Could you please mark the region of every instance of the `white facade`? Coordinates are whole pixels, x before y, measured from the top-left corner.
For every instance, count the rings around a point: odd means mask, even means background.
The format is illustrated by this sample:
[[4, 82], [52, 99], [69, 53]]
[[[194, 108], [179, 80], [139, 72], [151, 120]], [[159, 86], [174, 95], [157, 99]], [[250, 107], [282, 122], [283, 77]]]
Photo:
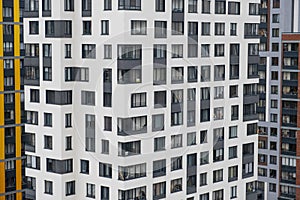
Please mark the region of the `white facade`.
[[[101, 186], [109, 187], [109, 200], [121, 199], [119, 189], [123, 191], [146, 186], [146, 199], [161, 199], [152, 197], [154, 189], [153, 184], [165, 182], [165, 195], [162, 199], [200, 199], [200, 194], [209, 193], [209, 199], [231, 199], [231, 186], [237, 186], [237, 199], [246, 199], [247, 190], [246, 183], [257, 181], [257, 154], [258, 138], [257, 134], [247, 135], [247, 124], [256, 123], [255, 119], [248, 121], [243, 120], [243, 111], [244, 85], [258, 82], [258, 78], [248, 79], [248, 43], [259, 43], [258, 37], [244, 38], [244, 31], [245, 23], [259, 23], [259, 16], [249, 16], [249, 3], [259, 3], [259, 0], [235, 0], [231, 2], [240, 2], [240, 15], [228, 15], [228, 1], [226, 1], [226, 14], [215, 14], [215, 1], [210, 1], [210, 14], [201, 14], [202, 2], [198, 0], [197, 13], [188, 13], [188, 0], [184, 0], [184, 35], [171, 35], [172, 13], [172, 1], [166, 1], [165, 12], [155, 12], [155, 1], [147, 1], [141, 0], [141, 10], [118, 10], [118, 1], [112, 1], [112, 10], [105, 10], [103, 1], [92, 1], [91, 17], [82, 17], [81, 6], [81, 1], [75, 0], [74, 5], [74, 11], [64, 11], [64, 1], [52, 0], [51, 17], [42, 17], [42, 6], [40, 1], [39, 18], [24, 18], [24, 40], [26, 44], [39, 44], [39, 85], [26, 85], [25, 90], [25, 111], [38, 111], [38, 125], [26, 124], [26, 132], [34, 133], [36, 144], [35, 151], [26, 154], [40, 157], [40, 170], [28, 168], [26, 170], [27, 176], [36, 178], [36, 199], [87, 199], [87, 184], [95, 184], [94, 199], [101, 199]], [[142, 70], [141, 83], [129, 84], [118, 84], [118, 45], [131, 44], [142, 45]], [[153, 44], [167, 44], [166, 84], [153, 85]], [[147, 132], [143, 133], [124, 136], [118, 134], [118, 118], [126, 118], [147, 115]], [[45, 37], [45, 23], [49, 20], [72, 20], [72, 38], [56, 37]], [[172, 98], [171, 90], [183, 89], [183, 120], [182, 125], [171, 126]], [[118, 166], [129, 166], [146, 163], [146, 176], [126, 181], [118, 180], [119, 175]], [[46, 90], [72, 90], [72, 105], [55, 105], [46, 103]], [[198, 58], [187, 58], [188, 38], [188, 22], [198, 22]], [[70, 173], [59, 174], [54, 172], [47, 172], [47, 158], [59, 160], [73, 159], [73, 168]], [[43, 81], [43, 44], [52, 44], [52, 81]], [[86, 151], [86, 114], [95, 115], [95, 152]], [[210, 120], [206, 122], [200, 122], [201, 102], [200, 98], [201, 88], [210, 87]], [[112, 69], [112, 107], [104, 107], [103, 96], [104, 81], [103, 74], [104, 69]], [[254, 172], [252, 176], [243, 178], [243, 144], [253, 143], [254, 147], [253, 158], [253, 166], [246, 169]], [[65, 67], [83, 67], [88, 68], [88, 81], [65, 81]], [[189, 173], [196, 177], [196, 191], [187, 195], [187, 155], [196, 153], [196, 167]], [[232, 80], [230, 76], [230, 44], [239, 44], [239, 78]], [[224, 157], [222, 161], [214, 161], [214, 129], [224, 127], [223, 150]], [[123, 142], [140, 141], [140, 154], [131, 156], [118, 156], [118, 142]], [[188, 105], [187, 88], [196, 88], [195, 113], [195, 126], [187, 126], [187, 115]], [[147, 20], [147, 35], [131, 35], [131, 20]], [[167, 21], [167, 38], [154, 38], [154, 21]], [[131, 94], [146, 92], [146, 107], [131, 108]], [[166, 174], [153, 178], [153, 161], [166, 159]], [[154, 108], [154, 91], [166, 91], [166, 108]], [[82, 59], [82, 44], [96, 44], [95, 59]], [[164, 114], [164, 130], [152, 132], [152, 115]], [[171, 67], [183, 67], [183, 83], [171, 84], [172, 75]], [[112, 164], [112, 178], [99, 177], [99, 162]], [[95, 91], [95, 105], [82, 105], [82, 91]], [[214, 65], [225, 65], [225, 80], [219, 81], [214, 81]], [[188, 66], [198, 66], [198, 77], [197, 82], [188, 82]], [[183, 44], [183, 58], [172, 58], [172, 44]], [[201, 69], [202, 65], [210, 65], [210, 81], [201, 82]], [[154, 138], [165, 137], [165, 150], [159, 151], [154, 151]], [[228, 168], [238, 165], [238, 180], [228, 182]], [[182, 156], [182, 169], [171, 171], [171, 158]], [[225, 56], [214, 57], [214, 44], [225, 44]], [[181, 147], [172, 148], [171, 135], [183, 134]], [[171, 180], [182, 178], [181, 191], [171, 193]], [[210, 22], [210, 36], [201, 36], [201, 22]], [[215, 36], [215, 23], [225, 23], [225, 35]], [[39, 35], [30, 34], [30, 21], [39, 21]], [[210, 44], [210, 56], [205, 58], [201, 58], [201, 44]], [[224, 98], [214, 99], [214, 88], [218, 86], [224, 86]], [[109, 35], [101, 35], [101, 20], [109, 20]], [[70, 181], [75, 181], [75, 194], [66, 196], [66, 184]], [[91, 21], [92, 27], [91, 35], [83, 35], [83, 21]], [[187, 146], [187, 133], [196, 132], [196, 145]], [[200, 165], [200, 153], [209, 151], [209, 164]], [[112, 59], [104, 59], [104, 45], [112, 45]], [[104, 130], [104, 116], [112, 117], [112, 131]], [[89, 174], [81, 173], [81, 167], [80, 160], [89, 160]], [[229, 98], [229, 88], [233, 85], [238, 85], [238, 98]], [[39, 102], [31, 102], [30, 89], [39, 89]], [[213, 171], [223, 169], [223, 180], [214, 183]], [[231, 105], [238, 105], [238, 120], [231, 120]], [[72, 113], [72, 127], [65, 128], [65, 113]], [[52, 127], [45, 126], [44, 113], [52, 113]], [[222, 107], [224, 112], [220, 115], [221, 120], [214, 120], [214, 108]], [[109, 154], [102, 153], [102, 140], [109, 140]], [[237, 126], [237, 138], [229, 139], [229, 129], [233, 126]], [[237, 146], [237, 158], [229, 159], [229, 149], [233, 146]], [[230, 23], [237, 23], [237, 36], [230, 36]], [[52, 136], [52, 149], [45, 149], [45, 136]], [[200, 174], [207, 172], [207, 185], [200, 187]], [[200, 134], [202, 130], [207, 130], [207, 143], [200, 144]], [[71, 58], [65, 59], [65, 44], [71, 44]], [[72, 136], [72, 150], [66, 150], [66, 136]], [[45, 192], [45, 181], [53, 181], [52, 192]], [[218, 190], [223, 190], [222, 197], [218, 198], [214, 192]], [[132, 196], [126, 199], [137, 199]]]

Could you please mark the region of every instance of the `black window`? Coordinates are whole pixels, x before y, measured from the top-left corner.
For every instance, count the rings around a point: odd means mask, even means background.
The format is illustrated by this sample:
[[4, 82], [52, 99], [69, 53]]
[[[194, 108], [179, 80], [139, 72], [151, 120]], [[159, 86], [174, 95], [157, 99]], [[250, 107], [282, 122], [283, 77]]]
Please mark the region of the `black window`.
[[100, 162], [99, 165], [99, 176], [101, 177], [112, 178], [112, 166], [111, 164], [103, 163]]
[[74, 0], [64, 0], [64, 10], [67, 11], [74, 11]]
[[118, 9], [121, 10], [141, 10], [141, 0], [119, 0], [118, 3]]
[[112, 8], [112, 0], [104, 0], [104, 10], [111, 10]]
[[165, 12], [165, 0], [156, 0], [156, 2], [155, 6], [156, 12]]
[[82, 58], [84, 58], [95, 59], [96, 57], [96, 45], [94, 44], [82, 44]]

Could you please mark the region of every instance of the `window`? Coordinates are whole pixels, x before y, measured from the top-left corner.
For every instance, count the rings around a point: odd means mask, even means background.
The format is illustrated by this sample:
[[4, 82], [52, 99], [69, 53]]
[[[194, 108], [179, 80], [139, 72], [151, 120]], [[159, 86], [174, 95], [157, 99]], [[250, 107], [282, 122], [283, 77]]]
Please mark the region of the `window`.
[[66, 182], [66, 188], [65, 186], [66, 190], [65, 193], [66, 191], [66, 196], [75, 195], [75, 181], [69, 181], [71, 182]]
[[181, 44], [172, 44], [172, 58], [183, 58], [183, 45]]
[[202, 30], [201, 34], [202, 36], [209, 35], [210, 35], [210, 22], [202, 22], [201, 26], [202, 25], [201, 31]]
[[211, 78], [209, 77], [211, 76], [210, 73], [210, 66], [208, 65], [204, 65], [206, 66], [201, 66], [201, 82], [206, 82], [210, 81]]
[[131, 35], [147, 35], [147, 21], [133, 20], [131, 20]]
[[[224, 148], [218, 148], [220, 149], [215, 149], [213, 152], [213, 162], [223, 161], [224, 159]], [[223, 140], [218, 139], [220, 140], [214, 140], [218, 142], [215, 143], [219, 142], [223, 142], [224, 138]]]
[[259, 53], [259, 44], [248, 44], [248, 55], [251, 56], [257, 56]]
[[213, 171], [213, 183], [223, 181], [223, 169], [219, 169], [221, 170], [217, 170]]
[[72, 57], [71, 54], [71, 44], [65, 44], [65, 58], [71, 58]]
[[188, 58], [197, 58], [198, 56], [198, 44], [188, 44]]
[[204, 193], [206, 194], [201, 194], [199, 198], [199, 200], [209, 200], [209, 193]]
[[232, 36], [236, 36], [237, 34], [237, 23], [230, 23], [230, 35]]
[[30, 89], [30, 102], [34, 102], [39, 103], [40, 102], [39, 95], [39, 90], [37, 89]]
[[238, 166], [231, 166], [233, 167], [229, 167], [228, 170], [228, 180], [229, 182], [234, 181], [238, 179]]
[[231, 120], [233, 121], [234, 120], [238, 120], [239, 116], [239, 106], [237, 105], [232, 105], [231, 108]]
[[64, 0], [64, 10], [67, 11], [74, 11], [74, 0]]
[[152, 131], [163, 131], [164, 129], [164, 114], [160, 114], [156, 115], [152, 115]]
[[89, 70], [88, 68], [78, 67], [66, 67], [65, 70], [65, 81], [71, 81], [88, 82], [89, 80]]
[[201, 173], [200, 176], [200, 186], [204, 186], [207, 185], [207, 173]]
[[203, 152], [200, 152], [200, 165], [204, 165], [209, 163], [209, 152], [207, 151]]
[[52, 113], [44, 113], [44, 126], [52, 127]]
[[[4, 45], [3, 49], [4, 47], [4, 52], [12, 52], [13, 50], [13, 43], [11, 42], [4, 42], [3, 47]], [[29, 52], [30, 53], [32, 54], [30, 55], [28, 55], [28, 52], [27, 52], [28, 48], [26, 48], [26, 56], [33, 56], [31, 57], [38, 56], [38, 52], [34, 51]], [[27, 44], [26, 47], [28, 46]], [[38, 48], [37, 49], [38, 51]]]
[[198, 70], [197, 66], [189, 66], [188, 69], [188, 82], [197, 82], [198, 76]]
[[171, 138], [171, 148], [175, 148], [182, 147], [182, 134], [177, 134], [179, 135], [172, 135]]
[[210, 57], [210, 45], [208, 44], [201, 44], [201, 57], [204, 57], [202, 58], [206, 57]]
[[187, 146], [197, 145], [196, 144], [196, 132], [190, 132], [192, 133], [188, 133], [187, 136]]
[[233, 147], [229, 147], [229, 157], [228, 155], [229, 159], [237, 158], [237, 146], [231, 146]]
[[112, 131], [112, 117], [110, 117], [104, 116], [104, 130], [107, 131]]
[[[82, 11], [91, 11], [92, 9], [92, 0], [82, 0]], [[90, 15], [91, 14], [87, 15], [90, 16]], [[85, 15], [84, 15], [82, 16], [87, 16]]]
[[62, 160], [58, 160], [52, 159], [47, 158], [46, 161], [46, 171], [49, 172], [60, 174], [64, 174], [73, 172], [73, 159]]
[[86, 128], [85, 133], [85, 145], [86, 151], [93, 152], [95, 152], [95, 115], [91, 115], [87, 114], [85, 116], [85, 124]]
[[278, 14], [273, 14], [272, 17], [272, 22], [275, 23], [279, 23], [280, 21], [280, 15]]
[[231, 187], [230, 188], [230, 198], [237, 198], [237, 186], [233, 186]]
[[[29, 4], [31, 4], [28, 6], [29, 10], [27, 11], [37, 11], [38, 9], [38, 1], [30, 0]], [[3, 7], [3, 17], [12, 17], [12, 7]]]
[[188, 3], [188, 13], [197, 13], [198, 4], [198, 0], [189, 0]]
[[109, 35], [109, 20], [101, 20], [101, 35]]
[[222, 44], [215, 44], [215, 55], [213, 56], [217, 57], [221, 57], [224, 56], [225, 52], [224, 46], [226, 45]]
[[102, 139], [101, 141], [102, 145], [100, 146], [102, 146], [102, 150], [101, 153], [104, 154], [109, 154], [109, 140], [106, 140]]
[[140, 45], [118, 45], [118, 59], [121, 60], [140, 60], [142, 56], [142, 50], [141, 52], [142, 46]]
[[129, 166], [124, 167], [120, 166], [118, 167], [119, 175], [118, 179], [124, 181], [130, 180], [138, 178], [145, 177], [146, 175], [146, 163], [142, 163], [144, 164], [140, 164]]
[[53, 182], [51, 181], [44, 180], [46, 181], [44, 181], [45, 185], [45, 192], [44, 190], [45, 194], [47, 194], [52, 195], [53, 193]]
[[272, 192], [276, 192], [277, 185], [273, 183], [269, 183], [269, 191]]
[[82, 44], [82, 58], [84, 58], [95, 59], [96, 57], [96, 45], [94, 44]]
[[95, 198], [95, 184], [93, 184], [87, 183], [86, 186], [86, 196], [90, 198]]
[[249, 37], [258, 36], [259, 24], [249, 23], [245, 23], [245, 27], [244, 32], [245, 37]]
[[90, 105], [95, 106], [95, 92], [89, 91], [81, 91], [81, 105]]
[[221, 81], [225, 80], [225, 66], [223, 65], [215, 65], [214, 68], [214, 80], [217, 81]]
[[72, 150], [72, 136], [67, 136], [65, 140], [65, 149], [66, 151], [71, 150]]
[[104, 0], [104, 10], [108, 11], [106, 10], [112, 10], [112, 0]]
[[182, 178], [177, 179], [171, 180], [171, 184], [170, 189], [171, 191], [169, 192], [173, 193], [177, 192], [182, 191]]
[[44, 149], [47, 149], [52, 150], [52, 136], [44, 136]]
[[198, 36], [198, 22], [188, 22], [188, 36]]
[[89, 174], [89, 161], [87, 160], [80, 160], [80, 173], [87, 174]]
[[240, 13], [240, 2], [228, 2], [228, 14], [235, 15], [239, 15]]
[[[36, 156], [27, 155], [26, 158], [26, 167], [34, 169], [40, 170], [40, 157]], [[16, 148], [15, 147], [14, 145], [10, 145], [10, 147], [7, 145], [5, 147], [6, 151], [5, 153], [9, 154], [13, 152], [11, 151], [10, 153], [9, 149], [11, 148], [12, 149]]]
[[131, 142], [127, 142], [123, 143], [119, 142], [118, 145], [118, 156], [122, 156], [123, 157], [137, 155], [141, 153], [141, 141], [133, 141]]
[[202, 13], [205, 14], [209, 14], [210, 12], [210, 4], [211, 0], [202, 0]]
[[14, 60], [12, 59], [4, 59], [4, 69], [13, 69], [14, 67]]
[[156, 12], [165, 12], [165, 0], [156, 0], [155, 3], [155, 8]]
[[39, 34], [39, 22], [37, 21], [29, 21], [29, 34]]
[[104, 45], [104, 59], [111, 59], [112, 57], [112, 45]]
[[46, 81], [52, 81], [52, 68], [50, 67], [43, 67], [43, 80]]
[[223, 200], [224, 196], [223, 195], [223, 189], [220, 190], [214, 191], [213, 192], [213, 200]]
[[133, 93], [135, 94], [131, 94], [131, 107], [133, 108], [142, 107], [146, 107], [146, 93]]
[[159, 108], [166, 107], [166, 91], [155, 91], [154, 94], [154, 108]]
[[200, 144], [208, 143], [207, 142], [207, 130], [203, 130], [205, 131], [200, 131]]
[[273, 0], [273, 8], [280, 8], [280, 0]]
[[236, 126], [233, 126], [229, 127], [229, 139], [236, 138], [237, 138], [237, 131], [238, 127]]
[[172, 67], [171, 80], [172, 84], [179, 83], [183, 83], [184, 75], [184, 71], [183, 67]]
[[141, 10], [141, 0], [118, 0], [118, 9], [121, 10]]
[[215, 1], [215, 14], [226, 14], [226, 1], [222, 1], [219, 0]]
[[273, 28], [272, 31], [272, 37], [279, 37], [279, 28]]
[[214, 99], [223, 99], [224, 97], [224, 86], [217, 86], [219, 87], [214, 87]]
[[165, 137], [160, 137], [158, 138], [154, 138], [154, 152], [156, 151], [160, 151], [165, 150]]
[[153, 161], [153, 178], [163, 176], [167, 175], [166, 174], [166, 161], [164, 158], [163, 160], [159, 160]]
[[215, 23], [215, 35], [225, 35], [225, 23]]
[[34, 111], [26, 111], [26, 123], [31, 124], [38, 125], [38, 112]]
[[102, 177], [108, 178], [112, 178], [112, 166], [111, 164], [103, 163], [100, 162], [99, 165], [99, 176]]
[[72, 113], [69, 113], [65, 114], [65, 128], [73, 127], [72, 126]]
[[259, 15], [259, 10], [260, 6], [259, 3], [249, 3], [249, 15]]
[[91, 35], [92, 33], [92, 25], [91, 21], [83, 21], [83, 33], [81, 34], [86, 35]]
[[167, 21], [155, 21], [155, 33], [154, 37], [157, 38], [166, 38], [167, 36]]
[[158, 199], [165, 198], [166, 194], [166, 182], [161, 182], [159, 183], [153, 184], [153, 199]]
[[182, 156], [178, 157], [175, 157], [171, 158], [171, 171], [173, 171], [177, 170], [182, 169]]
[[101, 200], [109, 200], [109, 195], [110, 197], [109, 191], [109, 187], [101, 186]]

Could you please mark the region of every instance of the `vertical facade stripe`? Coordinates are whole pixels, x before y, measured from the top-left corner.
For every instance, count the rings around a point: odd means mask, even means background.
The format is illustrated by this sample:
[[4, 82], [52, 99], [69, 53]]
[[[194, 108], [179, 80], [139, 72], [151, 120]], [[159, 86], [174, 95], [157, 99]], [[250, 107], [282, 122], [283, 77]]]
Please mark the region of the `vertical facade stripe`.
[[[15, 90], [20, 91], [21, 87], [21, 83], [20, 82], [21, 78], [20, 67], [20, 59], [15, 57], [14, 62], [14, 74], [15, 86]], [[20, 54], [20, 25], [15, 23], [14, 28], [14, 56], [19, 58]], [[20, 92], [16, 92], [18, 93], [15, 93], [15, 124], [20, 124], [21, 122], [21, 96]], [[21, 190], [22, 188], [22, 161], [20, 160], [16, 160], [16, 190]], [[15, 139], [16, 157], [21, 157], [21, 134], [22, 130], [20, 126], [17, 126], [15, 130]], [[20, 5], [19, 0], [14, 0], [13, 8], [14, 10], [14, 22], [20, 22]], [[21, 194], [20, 192], [16, 194], [16, 198], [17, 200], [21, 200], [22, 198], [22, 192]]]
[[[6, 193], [5, 192], [5, 164], [4, 162], [0, 162], [0, 194]], [[4, 160], [5, 158], [5, 133], [4, 128], [0, 128], [0, 160]], [[4, 94], [0, 94], [0, 126], [4, 125]], [[3, 59], [0, 59], [0, 91], [4, 91], [4, 66]], [[4, 25], [0, 24], [0, 57], [3, 57], [3, 26]], [[0, 22], [3, 22], [3, 0], [0, 0]], [[5, 196], [0, 196], [0, 200], [5, 200]]]

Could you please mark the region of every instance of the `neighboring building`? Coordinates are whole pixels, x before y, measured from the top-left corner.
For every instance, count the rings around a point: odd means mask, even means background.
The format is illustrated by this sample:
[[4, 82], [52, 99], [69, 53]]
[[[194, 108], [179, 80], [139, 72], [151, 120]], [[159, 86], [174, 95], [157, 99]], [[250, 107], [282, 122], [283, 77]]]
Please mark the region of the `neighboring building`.
[[1, 200], [8, 199], [6, 200], [14, 199], [21, 200], [25, 185], [25, 165], [24, 146], [22, 143], [22, 134], [24, 130], [23, 114], [24, 106], [24, 89], [22, 75], [23, 69], [22, 69], [24, 53], [23, 44], [23, 27], [22, 23], [23, 19], [22, 15], [24, 4], [24, 2], [19, 0], [2, 0], [0, 3], [0, 8], [1, 12], [0, 17], [0, 198]]
[[260, 80], [258, 86], [258, 91], [260, 98], [257, 110], [259, 116], [259, 120], [258, 165], [259, 163], [258, 173], [259, 181], [266, 182], [266, 191], [267, 199], [295, 199], [299, 199], [300, 195], [296, 196], [297, 184], [296, 164], [297, 106], [298, 74], [297, 70], [298, 62], [298, 48], [297, 37], [290, 37], [290, 33], [299, 32], [299, 1], [287, 0], [262, 0], [260, 12], [261, 16], [260, 33], [261, 37], [260, 50], [260, 62], [258, 66], [258, 73]]
[[257, 92], [258, 75], [255, 66], [259, 60], [259, 6], [260, 0], [201, 0], [155, 0], [121, 0], [117, 1], [75, 0], [25, 0], [24, 16], [26, 51], [24, 64], [25, 72], [25, 103], [27, 124], [25, 132], [36, 140], [30, 140], [34, 150], [27, 149], [27, 160], [26, 177], [30, 183], [26, 195], [26, 199], [81, 199], [90, 198], [106, 200], [151, 199], [175, 199], [198, 200], [211, 199], [215, 200], [235, 198], [240, 199], [263, 199], [265, 195], [265, 183], [257, 181], [258, 151], [257, 116], [256, 107], [259, 98]]

